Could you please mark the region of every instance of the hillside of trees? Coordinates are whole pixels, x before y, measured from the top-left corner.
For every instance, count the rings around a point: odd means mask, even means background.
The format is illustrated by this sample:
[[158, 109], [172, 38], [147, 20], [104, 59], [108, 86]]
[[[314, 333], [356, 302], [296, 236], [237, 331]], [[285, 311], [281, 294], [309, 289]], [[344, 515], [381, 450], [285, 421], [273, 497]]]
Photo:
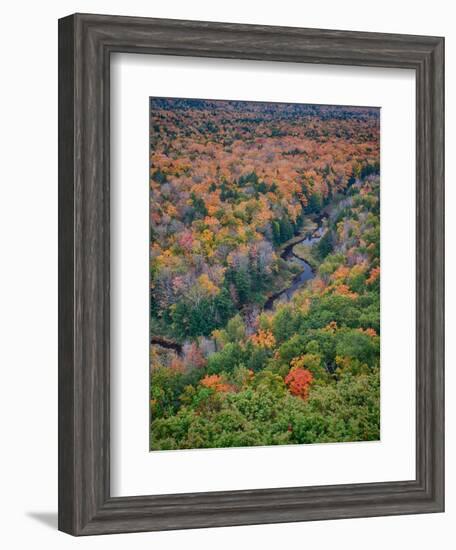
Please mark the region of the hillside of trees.
[[[151, 339], [150, 362], [151, 450], [374, 440], [379, 439], [380, 273], [379, 186], [379, 114], [378, 109], [243, 102], [162, 99], [150, 98], [150, 319]], [[296, 284], [304, 260], [312, 269], [311, 280]], [[294, 288], [290, 299], [274, 299], [272, 308], [264, 306], [285, 288]], [[284, 257], [284, 249], [293, 246], [293, 262]], [[313, 241], [302, 241], [306, 235], [315, 235], [316, 227], [322, 230]]]

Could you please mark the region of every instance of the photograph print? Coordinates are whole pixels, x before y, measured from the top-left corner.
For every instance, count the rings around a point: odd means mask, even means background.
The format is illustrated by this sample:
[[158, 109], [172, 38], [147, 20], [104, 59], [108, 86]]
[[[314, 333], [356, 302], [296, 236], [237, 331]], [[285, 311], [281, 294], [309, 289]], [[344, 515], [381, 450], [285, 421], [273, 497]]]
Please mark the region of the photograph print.
[[373, 107], [151, 97], [150, 102], [150, 451], [373, 441], [380, 440], [380, 108]]

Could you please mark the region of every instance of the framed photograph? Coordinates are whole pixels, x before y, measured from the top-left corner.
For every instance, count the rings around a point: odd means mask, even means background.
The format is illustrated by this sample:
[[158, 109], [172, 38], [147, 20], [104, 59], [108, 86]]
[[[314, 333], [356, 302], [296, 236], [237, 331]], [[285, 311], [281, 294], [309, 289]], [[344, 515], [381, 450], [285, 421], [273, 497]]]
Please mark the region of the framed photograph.
[[83, 535], [439, 512], [444, 508], [444, 39], [439, 37], [400, 35], [79, 14], [59, 20], [59, 529], [73, 535]]

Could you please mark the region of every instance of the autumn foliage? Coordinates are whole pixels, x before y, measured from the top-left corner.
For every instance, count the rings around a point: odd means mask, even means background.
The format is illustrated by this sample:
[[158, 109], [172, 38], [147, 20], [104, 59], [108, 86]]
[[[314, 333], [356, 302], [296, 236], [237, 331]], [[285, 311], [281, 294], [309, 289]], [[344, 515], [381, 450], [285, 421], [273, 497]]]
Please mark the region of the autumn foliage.
[[257, 334], [251, 335], [251, 341], [257, 346], [265, 348], [273, 348], [276, 342], [273, 333], [269, 330], [264, 330], [260, 329]]
[[217, 392], [228, 392], [232, 390], [232, 387], [224, 381], [220, 375], [215, 374], [213, 375], [206, 375], [201, 381], [201, 385], [207, 388], [213, 389]]
[[152, 450], [378, 440], [380, 411], [380, 143], [379, 110], [374, 108], [152, 98], [150, 102], [150, 438]]
[[296, 367], [291, 369], [289, 373], [285, 378], [285, 382], [291, 394], [298, 397], [305, 400], [308, 396], [310, 386], [313, 380], [313, 376], [311, 372], [304, 368]]

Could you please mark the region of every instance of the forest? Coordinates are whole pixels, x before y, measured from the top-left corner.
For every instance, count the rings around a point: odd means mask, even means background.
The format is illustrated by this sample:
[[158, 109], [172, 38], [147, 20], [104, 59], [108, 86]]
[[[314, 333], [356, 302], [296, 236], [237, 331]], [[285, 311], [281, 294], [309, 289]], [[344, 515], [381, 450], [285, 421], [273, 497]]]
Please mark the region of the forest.
[[163, 450], [379, 440], [380, 436], [380, 120], [378, 108], [228, 101], [150, 98], [150, 450]]

